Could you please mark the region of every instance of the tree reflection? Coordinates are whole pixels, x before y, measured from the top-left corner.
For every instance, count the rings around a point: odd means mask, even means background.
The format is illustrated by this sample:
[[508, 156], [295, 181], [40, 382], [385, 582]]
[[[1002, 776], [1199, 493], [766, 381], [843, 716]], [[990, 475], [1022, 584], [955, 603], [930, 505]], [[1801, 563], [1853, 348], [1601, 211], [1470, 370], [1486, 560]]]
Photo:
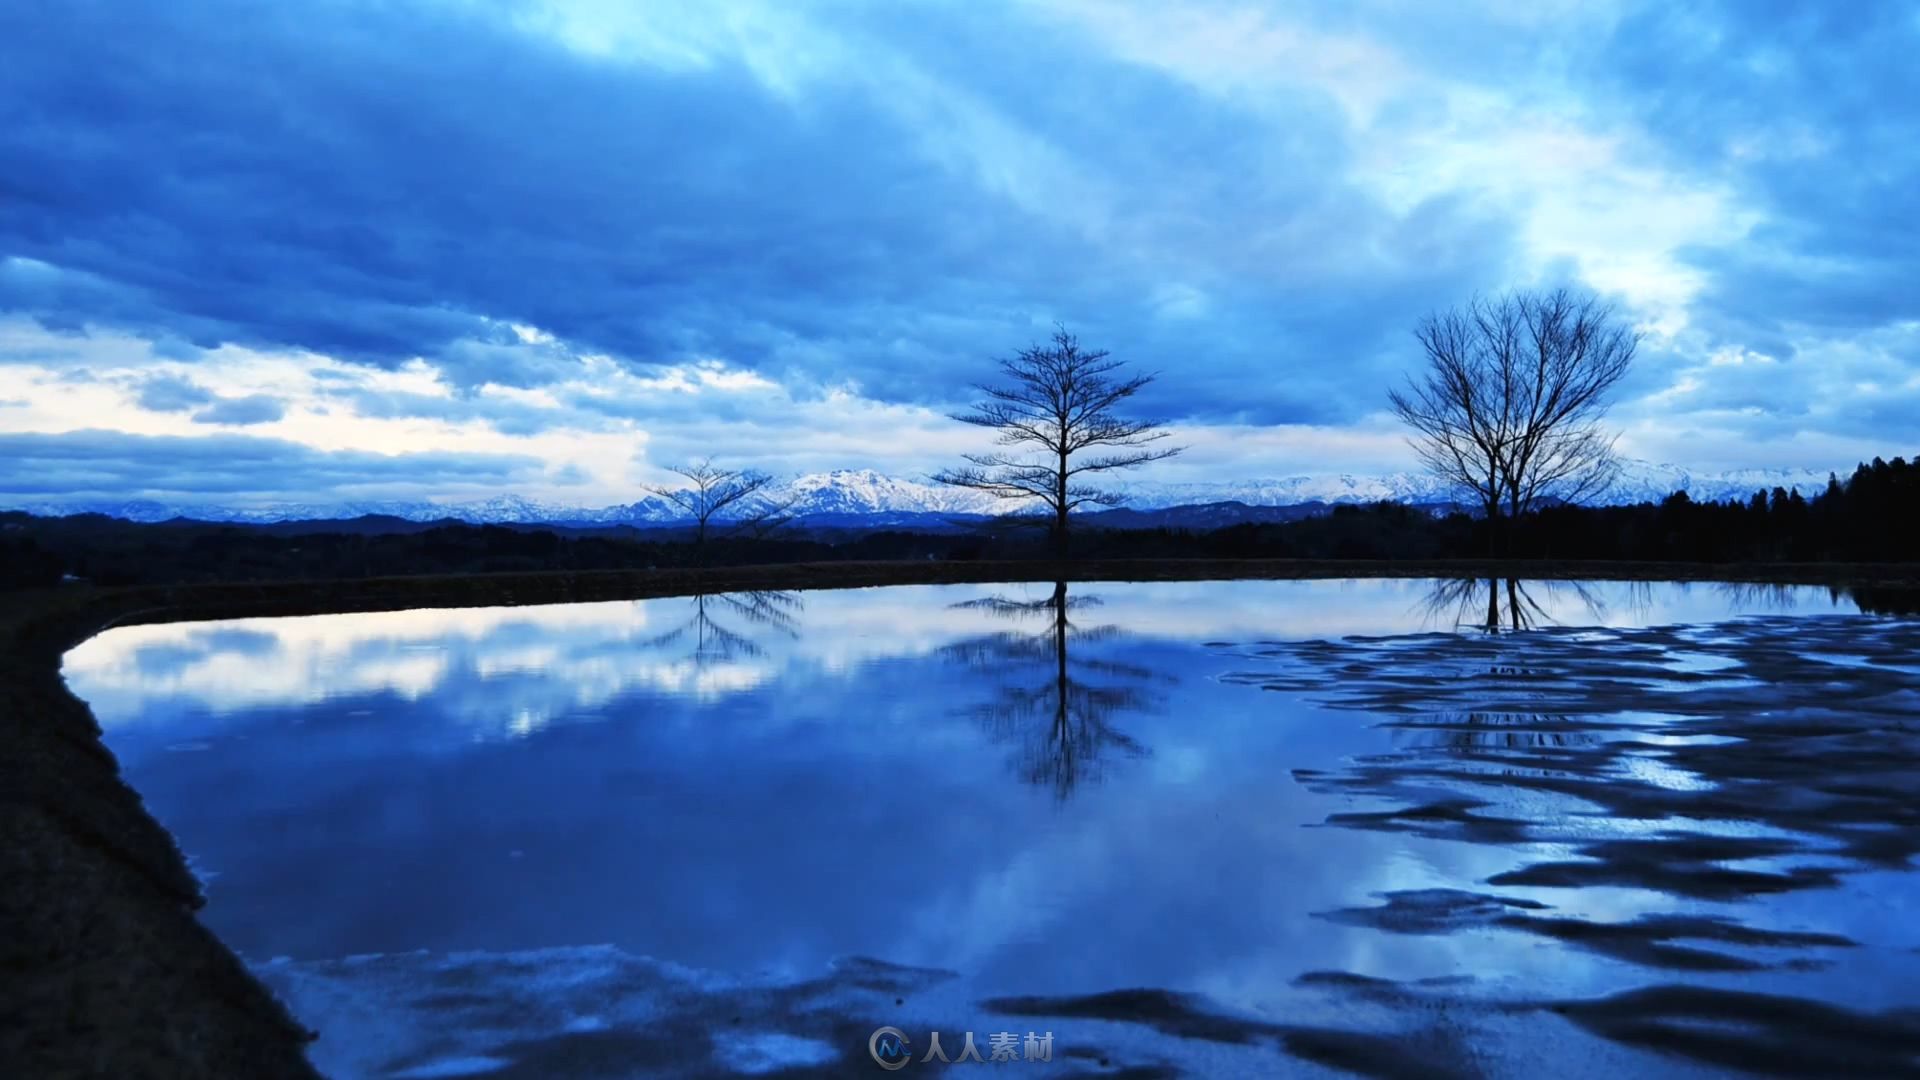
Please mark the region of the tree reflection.
[[1920, 614], [1920, 589], [1906, 586], [1844, 586], [1829, 590], [1836, 602], [1842, 599], [1850, 600], [1862, 613], [1877, 615], [1893, 615], [1908, 616]]
[[[799, 638], [799, 615], [804, 604], [797, 593], [784, 591], [754, 591], [716, 594], [696, 594], [685, 599], [692, 604], [692, 613], [676, 628], [641, 642], [647, 648], [666, 649], [679, 644], [692, 644], [691, 657], [697, 665], [763, 655], [765, 650], [756, 639], [756, 635], [775, 634], [791, 639]], [[736, 629], [746, 623], [747, 629]]]
[[1455, 752], [1472, 755], [1482, 752], [1529, 752], [1595, 745], [1599, 738], [1587, 726], [1578, 724], [1565, 714], [1470, 711], [1440, 713], [1400, 724], [1395, 741], [1397, 746]]
[[1784, 612], [1797, 610], [1807, 591], [1804, 587], [1781, 583], [1747, 582], [1718, 582], [1715, 587], [1731, 608], [1759, 611]]
[[[1920, 614], [1920, 589], [1907, 585], [1867, 585], [1845, 584], [1827, 586], [1825, 591], [1830, 604], [1837, 606], [1850, 604], [1862, 614], [1907, 616]], [[1816, 594], [1811, 586], [1779, 583], [1722, 583], [1717, 587], [1730, 604], [1748, 609], [1784, 612], [1797, 610]]]
[[[1570, 591], [1594, 621], [1605, 622], [1609, 612], [1607, 603], [1588, 585], [1579, 581], [1529, 582], [1513, 578], [1489, 578], [1440, 579], [1434, 582], [1422, 605], [1430, 622], [1448, 622], [1457, 629], [1465, 627], [1489, 633], [1526, 630], [1559, 622], [1536, 597], [1537, 588], [1551, 594]], [[1651, 605], [1651, 588], [1646, 582], [1627, 583], [1626, 604], [1631, 611], [1642, 613]]]
[[[1437, 580], [1430, 590], [1424, 604], [1428, 617], [1437, 622], [1450, 622], [1455, 628], [1471, 627], [1495, 634], [1503, 629], [1531, 629], [1546, 613], [1533, 598], [1527, 586], [1514, 579], [1506, 579], [1504, 592], [1499, 578]], [[1480, 599], [1484, 585], [1484, 604]]]
[[1017, 766], [1024, 781], [1049, 787], [1059, 801], [1067, 800], [1081, 783], [1100, 779], [1104, 759], [1115, 752], [1134, 758], [1147, 756], [1150, 750], [1111, 724], [1116, 713], [1155, 707], [1159, 697], [1149, 687], [1161, 677], [1142, 665], [1075, 655], [1075, 644], [1111, 641], [1125, 634], [1117, 626], [1079, 626], [1071, 613], [1099, 603], [1097, 597], [1070, 597], [1066, 582], [1056, 582], [1050, 596], [1029, 602], [994, 596], [953, 605], [1031, 624], [1027, 627], [980, 636], [947, 646], [941, 654], [998, 682], [994, 696], [972, 710], [997, 738], [1022, 744]]
[[[1506, 762], [1546, 766], [1557, 751], [1594, 744], [1597, 737], [1562, 714], [1482, 711], [1440, 713], [1398, 725], [1396, 744], [1410, 748], [1475, 757], [1497, 757]], [[1551, 593], [1570, 591], [1594, 621], [1604, 621], [1609, 611], [1606, 602], [1593, 590], [1581, 582], [1532, 583], [1513, 578], [1436, 580], [1423, 603], [1428, 619], [1492, 634], [1533, 629], [1558, 622], [1536, 595], [1536, 587]], [[1531, 679], [1552, 674], [1548, 671], [1508, 661], [1491, 664], [1485, 674], [1498, 679]], [[1651, 590], [1640, 582], [1628, 588], [1626, 604], [1638, 614], [1651, 605]]]

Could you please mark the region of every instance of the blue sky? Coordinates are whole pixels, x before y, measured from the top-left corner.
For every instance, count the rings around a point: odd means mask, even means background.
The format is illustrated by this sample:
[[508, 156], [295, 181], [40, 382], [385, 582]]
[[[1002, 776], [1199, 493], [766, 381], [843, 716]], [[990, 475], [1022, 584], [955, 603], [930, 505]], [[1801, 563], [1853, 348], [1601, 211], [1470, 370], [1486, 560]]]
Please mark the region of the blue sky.
[[1414, 2], [1295, 4], [689, 2], [67, 3], [0, 6], [0, 497], [462, 498], [504, 490], [584, 504], [631, 499], [668, 464], [702, 455], [777, 471], [872, 467], [912, 477], [980, 447], [984, 434], [946, 419], [997, 357], [1044, 336], [1055, 320], [1161, 377], [1143, 401], [1193, 449], [1143, 480], [1409, 468], [1413, 459], [1383, 409], [1387, 385], [1418, 362], [1410, 327], [1425, 312], [1505, 287], [1569, 283], [1599, 291], [1645, 332], [1640, 361], [1614, 412], [1627, 454], [1699, 468], [1849, 465], [1910, 452], [1920, 406], [1920, 163], [1920, 9], [1901, 4]]

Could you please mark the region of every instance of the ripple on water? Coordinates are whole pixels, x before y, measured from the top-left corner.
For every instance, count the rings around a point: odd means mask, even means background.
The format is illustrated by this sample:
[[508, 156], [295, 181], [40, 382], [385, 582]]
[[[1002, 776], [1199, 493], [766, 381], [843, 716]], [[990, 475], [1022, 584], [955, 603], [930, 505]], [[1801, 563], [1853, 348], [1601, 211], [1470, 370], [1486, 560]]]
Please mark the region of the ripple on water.
[[[1700, 623], [1745, 604], [1704, 590], [1594, 588], [1616, 607], [1582, 615], [1575, 591], [1500, 590], [1550, 627], [1432, 632], [1472, 619], [1407, 611], [1420, 586], [1074, 585], [1110, 601], [1056, 617], [1043, 587], [966, 587], [808, 595], [803, 605], [733, 596], [540, 609], [257, 621], [242, 638], [189, 625], [141, 629], [130, 654], [105, 637], [71, 666], [135, 784], [211, 879], [206, 921], [248, 953], [300, 957], [261, 970], [322, 1037], [314, 1053], [337, 1076], [460, 1071], [557, 1076], [610, 1062], [639, 1073], [836, 1075], [860, 1065], [873, 1027], [1054, 1031], [1061, 1070], [1268, 1076], [1310, 1063], [1383, 1075], [1636, 1075], [1827, 1056], [1876, 1076], [1913, 1063], [1916, 984], [1913, 856], [1920, 851], [1920, 632], [1901, 620], [1795, 615]], [[910, 967], [828, 959], [864, 951]]]

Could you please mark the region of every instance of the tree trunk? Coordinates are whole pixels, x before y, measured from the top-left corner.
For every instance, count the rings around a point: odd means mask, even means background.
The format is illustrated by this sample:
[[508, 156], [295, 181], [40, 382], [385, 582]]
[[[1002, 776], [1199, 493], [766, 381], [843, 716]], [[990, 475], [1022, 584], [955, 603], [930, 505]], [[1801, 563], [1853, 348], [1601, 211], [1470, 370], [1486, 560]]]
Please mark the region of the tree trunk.
[[1068, 492], [1067, 456], [1064, 452], [1059, 455], [1058, 470], [1056, 476], [1055, 522], [1054, 529], [1054, 551], [1056, 559], [1065, 560], [1068, 556]]

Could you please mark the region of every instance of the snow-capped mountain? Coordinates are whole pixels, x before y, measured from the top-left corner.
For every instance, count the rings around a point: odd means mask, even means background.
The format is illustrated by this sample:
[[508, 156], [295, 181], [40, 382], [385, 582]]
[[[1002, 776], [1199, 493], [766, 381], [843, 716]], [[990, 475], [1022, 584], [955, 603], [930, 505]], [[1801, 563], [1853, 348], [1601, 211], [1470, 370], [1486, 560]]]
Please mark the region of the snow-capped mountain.
[[[43, 501], [0, 505], [50, 517], [91, 512], [144, 523], [182, 518], [216, 522], [261, 523], [384, 515], [416, 522], [452, 520], [493, 524], [668, 525], [686, 521], [686, 514], [670, 500], [654, 495], [633, 503], [591, 507], [535, 501], [512, 493], [460, 503], [402, 502], [283, 503], [238, 506], [163, 503], [149, 500], [70, 503]], [[797, 517], [907, 522], [915, 515], [994, 515], [1017, 508], [983, 493], [865, 470], [839, 470], [782, 478], [767, 488], [769, 498], [792, 504], [787, 512]], [[1451, 500], [1446, 486], [1424, 473], [1399, 472], [1380, 475], [1328, 474], [1212, 482], [1142, 483], [1127, 487], [1129, 509], [1144, 510], [1234, 502], [1262, 508], [1386, 500], [1433, 504]], [[1605, 502], [1623, 504], [1659, 500], [1676, 491], [1687, 491], [1696, 502], [1748, 498], [1756, 491], [1782, 487], [1811, 497], [1826, 488], [1827, 471], [1748, 469], [1705, 474], [1672, 465], [1627, 461]]]
[[984, 493], [924, 481], [892, 477], [870, 470], [838, 470], [803, 475], [776, 485], [772, 497], [779, 500], [794, 499], [794, 512], [802, 514], [865, 514], [895, 512], [966, 514], [993, 514], [1009, 509], [1004, 502]]
[[1446, 486], [1424, 474], [1404, 472], [1373, 476], [1347, 474], [1311, 475], [1238, 481], [1165, 484], [1132, 492], [1126, 506], [1137, 509], [1152, 509], [1233, 501], [1253, 506], [1285, 506], [1312, 503], [1358, 503], [1391, 500], [1407, 502], [1438, 502], [1448, 500]]
[[[1623, 467], [1605, 501], [1614, 504], [1656, 502], [1677, 491], [1685, 491], [1696, 501], [1722, 501], [1748, 498], [1755, 492], [1783, 488], [1810, 498], [1825, 490], [1830, 474], [1827, 470], [1799, 469], [1744, 469], [1710, 473], [1697, 473], [1675, 465], [1630, 461], [1623, 462]], [[1851, 475], [1851, 467], [1832, 471], [1843, 479]]]

